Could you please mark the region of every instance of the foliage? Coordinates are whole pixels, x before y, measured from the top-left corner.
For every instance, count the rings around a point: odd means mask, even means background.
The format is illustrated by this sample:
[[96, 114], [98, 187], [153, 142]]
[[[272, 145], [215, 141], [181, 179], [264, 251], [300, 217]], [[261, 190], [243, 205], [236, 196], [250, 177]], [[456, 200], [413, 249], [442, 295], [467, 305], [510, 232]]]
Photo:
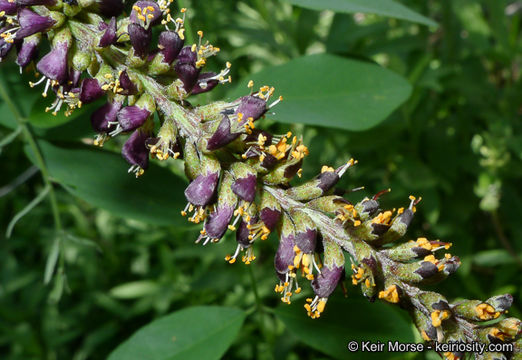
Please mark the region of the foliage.
[[[350, 8], [350, 1], [324, 2], [340, 13], [307, 9], [306, 1], [279, 2], [254, 1], [178, 3], [191, 9], [192, 26], [187, 35], [200, 28], [223, 49], [217, 61], [234, 63], [233, 76], [245, 82], [257, 76], [273, 76], [287, 99], [276, 111], [270, 128], [275, 133], [287, 130], [289, 125], [276, 123], [277, 119], [296, 124], [291, 129], [304, 134], [304, 141], [312, 150], [302, 177], [311, 178], [323, 164], [354, 157], [360, 162], [342, 181], [346, 189], [366, 185], [366, 190], [349, 195], [354, 201], [388, 187], [394, 189], [382, 201], [392, 207], [413, 192], [424, 197], [408, 235], [413, 238], [422, 233], [451, 242], [464, 263], [455, 277], [442, 285], [449, 298], [485, 298], [508, 291], [516, 298], [511, 314], [520, 317], [522, 232], [519, 225], [522, 146], [520, 118], [520, 12], [517, 3], [495, 1], [403, 2], [415, 11], [392, 13], [403, 8], [390, 0], [390, 8]], [[360, 323], [367, 329], [368, 313], [394, 320], [398, 327], [378, 328], [378, 339], [413, 339], [414, 334], [394, 309], [376, 310], [376, 305], [354, 299], [358, 291], [348, 286], [348, 298], [328, 309], [342, 314], [309, 322], [291, 315], [300, 307], [287, 308], [273, 292], [273, 241], [262, 242], [255, 268], [226, 264], [222, 257], [234, 249], [232, 238], [204, 249], [192, 243], [198, 231], [181, 223], [177, 210], [183, 207], [181, 171], [177, 164], [157, 165], [137, 181], [125, 174], [123, 161], [107, 147], [104, 152], [79, 145], [93, 134], [88, 125], [88, 109], [68, 119], [41, 115], [48, 104], [18, 79], [17, 70], [1, 64], [3, 87], [28, 123], [44, 158], [52, 186], [62, 231], [55, 233], [50, 202], [41, 203], [19, 220], [10, 239], [2, 239], [0, 299], [0, 351], [7, 358], [104, 358], [139, 328], [171, 312], [179, 316], [193, 306], [213, 304], [247, 310], [248, 317], [224, 358], [248, 358], [287, 359], [349, 356], [317, 339], [318, 334], [337, 334], [344, 323], [344, 341], [361, 338]], [[2, 171], [5, 187], [1, 189], [2, 229], [6, 229], [13, 216], [49, 187], [32, 170], [31, 160], [39, 165], [26, 133], [19, 129], [4, 96], [1, 121], [3, 139], [14, 140], [8, 134], [24, 135], [25, 142], [2, 143]], [[231, 98], [238, 90], [215, 94], [200, 95], [202, 104], [209, 96]], [[386, 118], [409, 94], [408, 82], [413, 88], [410, 98], [396, 112]], [[438, 27], [426, 27], [424, 18], [419, 13], [440, 23]], [[304, 92], [311, 98], [298, 101]], [[335, 9], [335, 2], [349, 9]], [[346, 99], [336, 92], [341, 88]], [[333, 55], [312, 55], [325, 52]]]

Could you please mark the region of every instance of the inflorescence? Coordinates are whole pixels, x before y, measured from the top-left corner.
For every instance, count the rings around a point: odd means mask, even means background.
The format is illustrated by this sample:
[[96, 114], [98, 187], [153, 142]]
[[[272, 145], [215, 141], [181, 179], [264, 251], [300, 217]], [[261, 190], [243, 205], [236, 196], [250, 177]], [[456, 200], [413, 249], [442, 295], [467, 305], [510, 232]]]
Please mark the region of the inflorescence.
[[[139, 1], [130, 6], [130, 16], [122, 16], [125, 7], [121, 0], [0, 0], [0, 61], [13, 56], [20, 69], [34, 69], [38, 79], [29, 86], [41, 88], [43, 97], [54, 94], [47, 110], [55, 114], [63, 110], [68, 116], [77, 108], [103, 97], [108, 101], [91, 115], [92, 126], [97, 135], [93, 144], [101, 146], [114, 136], [129, 135], [122, 149], [122, 155], [130, 165], [129, 171], [140, 177], [148, 167], [150, 157], [160, 160], [183, 159], [190, 184], [185, 190], [187, 205], [180, 213], [194, 223], [204, 223], [197, 241], [204, 245], [220, 241], [228, 230], [236, 233], [237, 248], [224, 259], [231, 264], [239, 259], [246, 264], [254, 262], [254, 242], [266, 240], [274, 230], [279, 233], [279, 245], [274, 262], [277, 281], [275, 289], [283, 302], [290, 304], [292, 295], [301, 292], [301, 284], [309, 282], [314, 294], [303, 306], [310, 317], [318, 319], [325, 310], [329, 296], [346, 277], [345, 254], [349, 257], [351, 280], [371, 302], [379, 299], [399, 306], [409, 312], [424, 341], [450, 342], [513, 343], [513, 352], [474, 354], [477, 359], [522, 359], [521, 320], [503, 317], [513, 302], [512, 295], [499, 295], [486, 300], [464, 300], [452, 303], [436, 292], [420, 290], [419, 286], [438, 282], [453, 274], [461, 264], [459, 258], [445, 252], [452, 244], [423, 238], [397, 243], [405, 234], [420, 200], [412, 196], [407, 207], [391, 210], [380, 210], [379, 198], [385, 191], [353, 204], [335, 191], [336, 182], [357, 162], [352, 159], [336, 169], [325, 165], [316, 177], [300, 186], [289, 184], [295, 176], [301, 177], [303, 159], [310, 153], [301, 138], [290, 133], [275, 135], [257, 128], [256, 122], [283, 99], [274, 97], [274, 87], [265, 86], [255, 89], [253, 81], [248, 84], [251, 93], [231, 102], [218, 101], [195, 107], [187, 100], [190, 96], [210, 91], [218, 85], [230, 82], [230, 62], [219, 72], [204, 71], [208, 58], [217, 54], [220, 49], [204, 41], [203, 32], [199, 30], [197, 44], [185, 44], [185, 9], [181, 9], [178, 16], [171, 12], [171, 0]], [[45, 39], [50, 43], [50, 51], [38, 58], [40, 43]], [[464, 353], [443, 353], [444, 359], [463, 359]]]

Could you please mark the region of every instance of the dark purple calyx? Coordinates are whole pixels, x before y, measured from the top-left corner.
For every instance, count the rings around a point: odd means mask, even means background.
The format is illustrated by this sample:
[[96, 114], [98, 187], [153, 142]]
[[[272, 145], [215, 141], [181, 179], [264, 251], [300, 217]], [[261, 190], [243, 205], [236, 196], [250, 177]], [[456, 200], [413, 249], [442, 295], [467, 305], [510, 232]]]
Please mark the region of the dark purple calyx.
[[137, 85], [133, 83], [129, 77], [126, 71], [125, 70], [120, 73], [119, 77], [120, 87], [122, 90], [118, 93], [125, 95], [134, 95], [138, 93]]
[[150, 29], [146, 29], [139, 25], [134, 23], [128, 24], [128, 32], [130, 39], [130, 41], [136, 55], [143, 59], [149, 54], [149, 47], [152, 37], [152, 33]]
[[14, 1], [4, 0], [0, 0], [0, 12], [5, 12], [5, 14], [10, 15], [14, 15], [17, 11], [17, 7], [18, 9], [17, 3]]
[[147, 110], [139, 107], [135, 105], [131, 106], [128, 106], [120, 110], [117, 115], [118, 122], [123, 132], [127, 132], [135, 130], [144, 124], [147, 119], [151, 113]]
[[324, 267], [321, 270], [321, 272], [311, 283], [314, 293], [321, 298], [326, 298], [330, 296], [335, 289], [339, 282], [341, 278], [344, 271], [344, 267], [338, 267], [334, 265], [332, 268]]
[[187, 46], [182, 48], [178, 55], [177, 59], [177, 63], [180, 64], [191, 64], [195, 66], [195, 65], [197, 61], [197, 55], [195, 51], [192, 51], [192, 47], [191, 46]]
[[255, 96], [249, 95], [241, 98], [241, 102], [237, 110], [236, 109], [236, 114], [243, 113], [243, 118], [240, 126], [247, 122], [250, 117], [255, 121], [261, 117], [266, 113], [267, 109], [266, 105], [266, 101], [260, 98]]
[[26, 37], [40, 32], [44, 32], [50, 29], [56, 22], [51, 17], [41, 16], [26, 8], [21, 8], [18, 12], [18, 20], [20, 28], [16, 34], [16, 39], [22, 39]]
[[431, 262], [427, 261], [424, 261], [420, 263], [420, 267], [416, 270], [414, 272], [421, 276], [423, 279], [427, 279], [437, 274], [439, 270], [438, 269], [436, 265]]
[[245, 177], [239, 178], [235, 180], [231, 187], [232, 191], [238, 196], [242, 199], [247, 202], [252, 202], [255, 200], [256, 192], [257, 178], [255, 174], [250, 174]]
[[160, 33], [158, 41], [158, 46], [163, 57], [163, 62], [168, 64], [172, 64], [176, 59], [180, 53], [181, 49], [183, 48], [184, 42], [175, 31], [164, 31]]
[[317, 185], [323, 192], [324, 193], [328, 191], [334, 186], [336, 185], [340, 178], [336, 171], [325, 171], [318, 175], [316, 179], [318, 181]]
[[218, 127], [214, 133], [207, 142], [207, 150], [211, 151], [216, 150], [222, 147], [227, 145], [239, 137], [240, 133], [231, 133], [231, 123], [229, 118], [227, 115], [223, 115], [223, 117]]
[[37, 64], [37, 70], [49, 79], [54, 80], [63, 85], [67, 80], [68, 76], [67, 59], [68, 49], [69, 47], [67, 42], [59, 42], [54, 46], [52, 50], [41, 59]]
[[[248, 227], [248, 223], [242, 219], [241, 221], [236, 232], [236, 240], [239, 245], [244, 249], [245, 249], [251, 246], [252, 242], [250, 238], [251, 235]], [[257, 216], [255, 216], [251, 218], [250, 224], [255, 224], [257, 221]]]
[[286, 236], [282, 235], [279, 244], [276, 254], [274, 258], [274, 265], [277, 273], [282, 274], [286, 274], [289, 270], [289, 266], [293, 266], [294, 262], [295, 253], [294, 249], [295, 243], [293, 233]]
[[233, 215], [234, 209], [233, 207], [225, 204], [218, 207], [217, 211], [214, 212], [210, 215], [205, 223], [204, 229], [207, 236], [211, 239], [221, 239], [225, 233], [228, 227], [228, 225]]
[[117, 115], [122, 106], [122, 104], [118, 102], [109, 102], [96, 110], [91, 116], [91, 124], [95, 132], [100, 133], [108, 133], [116, 129]]
[[109, 23], [104, 30], [105, 30], [101, 38], [100, 39], [98, 46], [103, 48], [112, 45], [116, 43], [117, 39], [117, 31], [116, 18], [112, 17]]
[[145, 132], [140, 130], [136, 130], [129, 138], [125, 143], [122, 149], [122, 155], [128, 163], [134, 166], [138, 166], [142, 169], [147, 169], [149, 162], [149, 150], [146, 148], [145, 143], [146, 140], [150, 135]]
[[205, 206], [213, 200], [216, 190], [219, 178], [219, 174], [216, 172], [205, 175], [198, 175], [195, 180], [193, 180], [185, 190], [185, 196], [188, 202], [194, 205], [199, 206]]
[[303, 253], [307, 254], [311, 254], [315, 252], [317, 237], [317, 231], [314, 229], [309, 229], [309, 228], [304, 231], [300, 231], [296, 232], [295, 238], [295, 242], [297, 246]]
[[198, 80], [196, 84], [192, 90], [192, 94], [195, 95], [211, 91], [213, 89], [219, 84], [219, 81], [215, 78], [217, 74], [213, 72], [210, 72], [206, 73], [200, 74]]
[[82, 103], [87, 104], [92, 102], [103, 96], [105, 93], [99, 84], [98, 80], [91, 78], [87, 78], [82, 81], [80, 90], [80, 94], [79, 98]]
[[161, 21], [162, 15], [161, 10], [156, 2], [150, 1], [137, 1], [133, 6], [130, 16], [131, 23], [139, 24], [147, 27], [152, 26], [157, 24]]
[[272, 231], [276, 226], [281, 216], [281, 212], [279, 210], [266, 207], [260, 210], [259, 215], [261, 220], [270, 231]]

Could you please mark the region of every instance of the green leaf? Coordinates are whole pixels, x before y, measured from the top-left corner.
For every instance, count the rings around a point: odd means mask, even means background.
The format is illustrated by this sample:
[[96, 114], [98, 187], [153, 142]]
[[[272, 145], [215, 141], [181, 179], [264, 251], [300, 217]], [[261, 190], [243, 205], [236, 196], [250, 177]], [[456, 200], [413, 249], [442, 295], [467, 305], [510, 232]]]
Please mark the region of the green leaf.
[[115, 287], [110, 290], [110, 295], [116, 298], [123, 299], [131, 299], [138, 298], [150, 295], [155, 293], [159, 290], [159, 286], [157, 282], [146, 280], [138, 281], [121, 284]]
[[[277, 94], [282, 94], [285, 100], [269, 111], [269, 117], [284, 123], [301, 123], [357, 131], [366, 130], [375, 126], [384, 120], [410, 96], [412, 87], [404, 78], [377, 65], [326, 54], [318, 54], [294, 59], [283, 65], [266, 68], [251, 77], [258, 86], [269, 84], [275, 86]], [[246, 85], [250, 78], [246, 78], [230, 95], [236, 97], [244, 95], [247, 89]]]
[[198, 360], [202, 359], [209, 360], [220, 359], [235, 339], [245, 318], [245, 313], [241, 310], [229, 307], [207, 306], [199, 306], [178, 311], [154, 321], [139, 330], [110, 354], [108, 360], [131, 360], [135, 359], [144, 360]]
[[134, 219], [153, 224], [166, 225], [185, 224], [184, 218], [180, 214], [180, 210], [186, 202], [183, 193], [186, 184], [182, 179], [166, 169], [153, 164], [149, 168], [144, 175], [137, 179], [133, 175], [126, 173], [129, 166], [120, 155], [93, 147], [79, 146], [61, 147], [45, 141], [38, 141], [51, 177], [65, 187], [68, 191], [95, 206], [103, 208], [121, 217]]
[[436, 22], [420, 14], [393, 0], [323, 0], [319, 1], [315, 0], [287, 0], [292, 4], [301, 7], [317, 10], [330, 10], [343, 13], [368, 13], [405, 20], [429, 26], [437, 26]]
[[371, 303], [362, 298], [351, 298], [333, 297], [328, 300], [325, 312], [319, 319], [312, 320], [306, 316], [306, 311], [296, 303], [291, 306], [281, 305], [275, 310], [276, 315], [286, 326], [290, 332], [302, 342], [337, 359], [382, 358], [382, 354], [374, 353], [348, 352], [347, 345], [349, 341], [399, 341], [403, 343], [409, 343], [414, 342], [414, 336], [412, 330], [411, 323], [401, 316], [393, 306], [379, 302]]

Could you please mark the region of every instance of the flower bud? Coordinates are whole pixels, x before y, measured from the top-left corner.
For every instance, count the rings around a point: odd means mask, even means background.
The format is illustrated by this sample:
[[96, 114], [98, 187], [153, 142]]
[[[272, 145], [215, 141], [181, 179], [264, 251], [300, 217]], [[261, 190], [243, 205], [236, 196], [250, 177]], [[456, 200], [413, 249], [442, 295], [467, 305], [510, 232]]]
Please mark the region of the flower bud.
[[522, 321], [516, 318], [507, 318], [502, 320], [498, 323], [496, 325], [499, 329], [501, 331], [505, 334], [510, 338], [513, 339], [521, 335], [522, 333]]
[[96, 110], [92, 113], [91, 118], [91, 124], [94, 131], [100, 134], [97, 138], [94, 143], [96, 145], [102, 146], [108, 134], [116, 129], [117, 119], [117, 114], [122, 106], [121, 102], [113, 101], [115, 102], [109, 102]]
[[249, 95], [241, 98], [241, 102], [237, 110], [236, 109], [236, 114], [242, 114], [242, 121], [245, 122], [252, 117], [253, 121], [257, 120], [266, 113], [267, 109], [266, 105], [266, 101], [257, 96]]
[[135, 95], [138, 93], [138, 89], [136, 85], [130, 78], [128, 75], [126, 70], [124, 70], [120, 72], [119, 77], [119, 83], [120, 91], [118, 91], [119, 94], [126, 95]]
[[201, 174], [196, 177], [185, 190], [185, 196], [188, 202], [197, 206], [205, 206], [212, 201], [217, 187], [221, 168], [219, 163], [216, 159], [206, 156], [205, 156], [201, 164]]
[[350, 203], [342, 197], [335, 195], [331, 195], [329, 196], [322, 196], [311, 201], [307, 203], [307, 206], [313, 209], [324, 212], [336, 214], [340, 208]]
[[268, 232], [272, 231], [278, 223], [281, 216], [281, 209], [276, 199], [270, 194], [266, 191], [263, 191], [261, 197], [259, 216], [264, 225], [268, 230]]
[[377, 200], [373, 199], [366, 198], [362, 200], [362, 201], [355, 205], [355, 210], [357, 211], [360, 221], [367, 221], [369, 218], [374, 216], [379, 210], [379, 204]]
[[511, 306], [513, 302], [513, 296], [509, 294], [503, 294], [505, 295], [500, 295], [492, 297], [486, 300], [486, 303], [490, 304], [494, 307], [496, 311], [504, 312], [508, 310]]
[[407, 209], [401, 208], [398, 210], [397, 214], [392, 221], [389, 229], [379, 240], [380, 245], [388, 243], [395, 241], [405, 235], [407, 229], [413, 218], [414, 214], [416, 211], [415, 205], [422, 199], [417, 199], [413, 196], [410, 196], [410, 205]]
[[24, 38], [24, 39], [17, 56], [16, 64], [23, 68], [30, 64], [37, 56], [38, 52], [38, 48], [41, 38], [41, 33], [37, 33], [30, 36]]
[[231, 187], [232, 191], [243, 200], [247, 202], [253, 202], [255, 198], [256, 194], [257, 176], [255, 170], [246, 164], [240, 162], [236, 162], [231, 166], [231, 170], [233, 175], [235, 179]]
[[450, 243], [445, 243], [438, 241], [429, 241], [425, 238], [418, 238], [416, 242], [412, 240], [408, 242], [395, 246], [385, 251], [387, 256], [394, 261], [403, 262], [407, 262], [411, 260], [416, 259], [423, 258], [431, 254], [440, 249], [449, 249], [452, 244]]
[[121, 127], [121, 131], [126, 132], [132, 131], [142, 126], [151, 114], [148, 110], [141, 108], [136, 105], [128, 106], [124, 108], [118, 112], [118, 122]]
[[140, 130], [136, 130], [129, 138], [125, 143], [122, 149], [122, 155], [125, 159], [131, 166], [128, 172], [135, 172], [136, 176], [137, 177], [141, 176], [148, 167], [149, 161], [149, 152], [145, 145], [145, 141], [151, 135], [145, 131]]
[[206, 72], [208, 73], [203, 73], [199, 75], [197, 82], [192, 91], [192, 94], [195, 95], [208, 92], [215, 88], [219, 83], [219, 80], [217, 80], [218, 75], [214, 72]]
[[419, 301], [423, 304], [430, 313], [431, 323], [436, 328], [440, 327], [443, 321], [449, 319], [452, 315], [449, 304], [445, 297], [437, 293], [433, 292], [422, 292], [418, 297]]

